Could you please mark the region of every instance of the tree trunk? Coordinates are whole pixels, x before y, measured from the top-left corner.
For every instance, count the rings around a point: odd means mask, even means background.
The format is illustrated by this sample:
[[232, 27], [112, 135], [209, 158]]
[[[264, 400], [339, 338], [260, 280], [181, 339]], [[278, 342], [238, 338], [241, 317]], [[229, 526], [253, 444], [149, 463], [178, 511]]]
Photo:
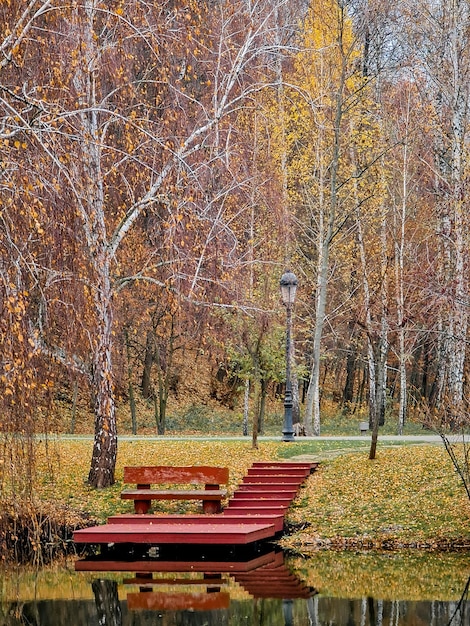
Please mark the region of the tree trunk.
[[250, 380], [246, 378], [244, 389], [244, 406], [243, 419], [242, 430], [243, 436], [248, 436], [248, 428], [249, 406], [250, 384]]
[[160, 352], [157, 346], [156, 355], [156, 360], [158, 367], [158, 394], [154, 392], [154, 399], [155, 405], [156, 407], [158, 402], [158, 414], [156, 411], [157, 425], [157, 430], [159, 435], [164, 435], [166, 430], [166, 411], [169, 388], [169, 379], [171, 368], [172, 353], [173, 347], [172, 341], [173, 333], [173, 323], [172, 325], [170, 339], [170, 343], [168, 361], [166, 365], [166, 371], [163, 370]]
[[141, 389], [143, 398], [147, 399], [152, 395], [151, 372], [155, 357], [154, 338], [154, 331], [149, 330], [147, 333], [143, 373], [142, 371]]
[[394, 213], [395, 231], [395, 294], [397, 314], [398, 340], [399, 397], [398, 422], [398, 435], [403, 434], [406, 419], [407, 407], [407, 376], [406, 365], [407, 361], [406, 348], [404, 273], [405, 261], [404, 257], [406, 237], [405, 229], [408, 210], [408, 180], [409, 176], [408, 135], [410, 107], [409, 101], [405, 113], [406, 135], [403, 146], [403, 161], [401, 170], [402, 186], [401, 194], [402, 198], [401, 205], [398, 211]]
[[116, 581], [105, 579], [95, 579], [92, 583], [92, 589], [94, 594], [98, 620], [98, 624], [105, 626], [122, 626], [122, 615], [118, 592], [118, 586]]
[[259, 395], [260, 397], [259, 388], [259, 362], [258, 353], [256, 352], [253, 356], [253, 385], [254, 389], [253, 408], [253, 417], [252, 440], [252, 449], [258, 449], [258, 438], [259, 426], [258, 422], [259, 414]]
[[[329, 164], [329, 184], [330, 196], [328, 209], [325, 216], [326, 220], [326, 227], [324, 231], [320, 228], [319, 254], [314, 337], [312, 355], [312, 365], [307, 396], [305, 419], [306, 434], [320, 436], [320, 385], [321, 343], [325, 319], [328, 282], [330, 249], [333, 240], [338, 203], [338, 179], [340, 163], [341, 127], [344, 111], [344, 105], [343, 101], [346, 77], [346, 59], [343, 57], [340, 72], [339, 83], [337, 87], [335, 107], [334, 132], [331, 160]], [[338, 31], [338, 48], [342, 53], [342, 22]]]
[[267, 394], [268, 388], [268, 384], [266, 380], [262, 378], [261, 383], [261, 387], [259, 409], [258, 428], [258, 432], [262, 435], [264, 432], [264, 428], [266, 405]]
[[117, 452], [117, 434], [111, 356], [112, 350], [112, 294], [106, 281], [102, 293], [98, 292], [97, 298], [101, 315], [98, 321], [97, 343], [95, 347], [92, 382], [95, 392], [95, 433], [91, 464], [88, 479], [89, 484], [97, 488], [104, 488], [114, 484]]
[[124, 330], [124, 336], [126, 349], [127, 365], [128, 387], [129, 401], [131, 417], [132, 434], [137, 435], [137, 428], [136, 405], [134, 392], [134, 388], [132, 380], [132, 371], [130, 347], [129, 335], [127, 327]]
[[165, 422], [164, 415], [162, 415], [162, 405], [159, 394], [153, 393], [154, 415], [156, 424], [157, 434], [160, 435], [165, 435]]
[[342, 399], [343, 406], [347, 407], [351, 405], [354, 397], [354, 383], [356, 371], [356, 359], [357, 361], [356, 353], [351, 343], [350, 342], [348, 350], [346, 361], [346, 378], [343, 390]]

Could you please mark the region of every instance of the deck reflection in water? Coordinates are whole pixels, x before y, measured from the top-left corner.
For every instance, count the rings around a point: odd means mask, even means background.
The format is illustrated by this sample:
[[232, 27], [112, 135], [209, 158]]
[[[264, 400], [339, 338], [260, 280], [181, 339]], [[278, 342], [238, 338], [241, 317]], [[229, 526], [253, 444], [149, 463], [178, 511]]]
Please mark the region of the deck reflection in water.
[[0, 626], [57, 626], [64, 624], [79, 626], [331, 626], [463, 626], [469, 624], [468, 584], [463, 593], [461, 602], [384, 600], [372, 598], [336, 598], [323, 596], [301, 579], [303, 575], [291, 570], [282, 553], [265, 546], [258, 550], [225, 551], [218, 547], [200, 554], [186, 546], [173, 547], [157, 553], [151, 552], [131, 555], [123, 552], [79, 560], [75, 563], [76, 577], [87, 583], [87, 599], [20, 601], [0, 605]]
[[[310, 599], [316, 591], [305, 584], [285, 566], [283, 552], [270, 549], [261, 550], [246, 549], [226, 552], [219, 550], [200, 553], [188, 549], [184, 550], [185, 560], [170, 558], [168, 553], [160, 553], [158, 558], [148, 558], [137, 560], [110, 560], [102, 557], [90, 558], [77, 561], [75, 567], [77, 571], [108, 572], [134, 572], [134, 576], [122, 578], [122, 586], [138, 586], [139, 590], [126, 592], [127, 610], [182, 611], [212, 611], [218, 609], [228, 609], [230, 602], [230, 591], [236, 582], [251, 598]], [[114, 606], [117, 602], [110, 596], [119, 594], [117, 585], [103, 582], [100, 590], [95, 582], [95, 595], [102, 617], [106, 606]], [[198, 588], [192, 592], [191, 587]]]

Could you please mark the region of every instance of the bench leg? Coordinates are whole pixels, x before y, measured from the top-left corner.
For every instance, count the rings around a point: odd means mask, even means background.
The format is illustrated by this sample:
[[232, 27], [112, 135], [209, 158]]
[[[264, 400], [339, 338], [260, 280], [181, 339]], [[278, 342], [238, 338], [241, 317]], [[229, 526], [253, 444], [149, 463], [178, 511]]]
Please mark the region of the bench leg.
[[134, 503], [135, 513], [138, 514], [147, 514], [149, 510], [151, 505], [151, 501], [149, 500], [135, 500]]

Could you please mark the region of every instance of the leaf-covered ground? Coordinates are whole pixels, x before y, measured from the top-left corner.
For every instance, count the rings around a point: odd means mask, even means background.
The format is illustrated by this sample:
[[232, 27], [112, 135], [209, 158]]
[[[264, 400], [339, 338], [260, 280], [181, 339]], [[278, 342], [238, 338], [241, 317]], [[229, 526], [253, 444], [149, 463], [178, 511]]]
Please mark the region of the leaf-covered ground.
[[[443, 448], [439, 446], [422, 445], [379, 449], [377, 461], [369, 461], [367, 451], [343, 454], [322, 463], [320, 470], [311, 476], [291, 508], [288, 518], [297, 531], [283, 539], [283, 545], [300, 553], [307, 553], [319, 547], [358, 547], [375, 548], [424, 547], [437, 548], [470, 545], [470, 508], [463, 488]], [[120, 441], [115, 486], [99, 492], [85, 485], [91, 453], [91, 440], [61, 440], [40, 444], [37, 463], [41, 482], [36, 491], [37, 499], [88, 515], [92, 519], [102, 522], [111, 514], [132, 511], [132, 502], [120, 500], [123, 466], [128, 465], [172, 464], [177, 465], [204, 464], [228, 466], [230, 471], [230, 494], [253, 461], [279, 458], [285, 455], [286, 445], [279, 442], [261, 442], [258, 450], [253, 450], [249, 441], [153, 440], [142, 439], [138, 441]], [[158, 504], [160, 510], [181, 511], [198, 508], [198, 503]]]
[[[92, 448], [91, 440], [66, 441], [62, 440], [42, 444], [38, 456], [38, 473], [42, 478], [36, 494], [43, 500], [53, 500], [85, 513], [99, 521], [105, 521], [108, 516], [116, 513], [133, 511], [133, 502], [120, 499], [120, 493], [124, 487], [122, 480], [124, 465], [201, 465], [228, 466], [230, 470], [230, 483], [228, 487], [228, 496], [232, 493], [250, 465], [257, 460], [267, 460], [275, 458], [279, 444], [267, 442], [260, 445], [258, 450], [253, 450], [248, 442], [240, 441], [199, 441], [195, 440], [163, 441], [141, 439], [133, 441], [120, 441], [116, 471], [116, 482], [113, 487], [98, 491], [89, 487], [86, 483]], [[199, 503], [181, 502], [163, 502], [154, 506], [158, 510], [181, 512], [188, 510], [198, 510]]]
[[283, 545], [301, 553], [306, 553], [318, 547], [402, 548], [407, 547], [448, 548], [470, 546], [470, 507], [463, 488], [443, 448], [435, 446], [409, 446], [393, 449], [381, 449], [375, 461], [370, 461], [365, 453], [344, 455], [322, 464], [320, 470], [311, 477], [292, 507], [289, 516], [290, 521], [302, 528], [284, 540]]

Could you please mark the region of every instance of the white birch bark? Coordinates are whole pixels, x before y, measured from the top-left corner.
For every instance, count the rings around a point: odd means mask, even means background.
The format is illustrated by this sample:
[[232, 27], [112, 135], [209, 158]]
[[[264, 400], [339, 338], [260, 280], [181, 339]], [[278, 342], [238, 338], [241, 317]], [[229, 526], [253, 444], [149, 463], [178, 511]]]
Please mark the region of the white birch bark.
[[373, 328], [371, 310], [371, 297], [367, 265], [367, 261], [363, 229], [362, 218], [359, 207], [356, 211], [356, 227], [357, 237], [362, 274], [363, 304], [367, 342], [367, 360], [369, 384], [369, 424], [372, 429], [377, 419], [377, 415], [378, 409], [376, 403], [377, 392], [376, 389], [376, 362], [372, 340]]
[[[318, 248], [318, 258], [316, 302], [311, 370], [306, 400], [305, 417], [306, 434], [319, 436], [321, 427], [320, 410], [320, 382], [321, 344], [326, 312], [330, 250], [332, 244], [337, 215], [338, 201], [338, 178], [340, 163], [340, 149], [342, 141], [342, 133], [341, 126], [344, 114], [343, 103], [346, 75], [346, 59], [343, 59], [335, 101], [335, 116], [333, 122], [333, 141], [329, 171], [329, 202], [323, 215], [323, 205], [320, 205], [320, 214], [321, 226], [319, 231]], [[320, 189], [324, 182], [320, 179]], [[319, 155], [322, 160], [323, 155]]]
[[242, 431], [244, 437], [248, 435], [249, 411], [249, 407], [250, 385], [250, 380], [246, 378], [244, 388], [244, 405], [243, 418]]
[[[467, 166], [468, 154], [468, 114], [470, 67], [469, 45], [470, 7], [467, 1], [455, 0], [434, 2], [430, 0], [419, 5], [411, 35], [416, 45], [419, 68], [426, 80], [426, 98], [435, 111], [434, 137], [435, 145], [435, 184], [438, 209], [437, 214], [437, 229], [440, 240], [440, 276], [442, 296], [438, 322], [438, 329], [440, 333], [437, 360], [436, 402], [441, 408], [446, 405], [458, 411], [464, 399], [464, 371], [468, 322], [467, 306], [469, 290], [465, 267], [466, 242], [468, 238]], [[406, 3], [410, 16], [414, 9]]]
[[79, 115], [80, 125], [83, 173], [77, 169], [76, 180], [83, 180], [82, 202], [80, 208], [83, 230], [87, 246], [87, 255], [93, 274], [92, 291], [96, 320], [96, 331], [92, 346], [93, 361], [92, 366], [92, 377], [95, 419], [95, 437], [88, 481], [98, 489], [113, 484], [117, 449], [117, 437], [112, 369], [113, 291], [111, 283], [111, 263], [105, 219], [106, 209], [101, 164], [102, 139], [98, 124], [96, 73], [100, 58], [94, 34], [94, 21], [96, 17], [96, 8], [93, 0], [84, 0], [82, 13], [78, 8], [75, 13], [77, 32], [81, 34], [83, 57], [75, 72], [74, 85], [80, 95], [82, 111]]
[[408, 356], [406, 350], [405, 305], [404, 283], [405, 253], [406, 234], [405, 228], [408, 211], [409, 180], [409, 160], [408, 137], [410, 103], [408, 99], [405, 115], [405, 134], [402, 155], [401, 180], [401, 203], [394, 213], [395, 237], [395, 296], [397, 315], [398, 353], [399, 387], [398, 430], [399, 435], [403, 434], [407, 413], [407, 366]]
[[[187, 132], [171, 151], [166, 151], [166, 160], [153, 169], [146, 188], [140, 195], [133, 193], [126, 211], [115, 224], [109, 217], [105, 172], [101, 171], [109, 121], [117, 122], [119, 115], [99, 91], [101, 52], [99, 37], [95, 30], [98, 11], [103, 18], [103, 6], [93, 0], [85, 0], [73, 10], [76, 22], [67, 34], [78, 39], [76, 48], [81, 56], [74, 68], [74, 82], [77, 92], [81, 94], [80, 110], [67, 113], [78, 118], [81, 159], [72, 165], [63, 164], [45, 140], [44, 127], [36, 137], [72, 191], [81, 220], [83, 240], [92, 272], [90, 283], [96, 321], [94, 336], [91, 341], [92, 361], [92, 381], [95, 394], [95, 439], [89, 478], [90, 483], [98, 487], [108, 486], [114, 481], [117, 441], [112, 362], [114, 295], [125, 285], [138, 278], [145, 281], [145, 272], [138, 269], [133, 277], [120, 277], [119, 283], [113, 283], [112, 274], [117, 255], [142, 214], [157, 202], [162, 188], [172, 171], [186, 167], [191, 174], [191, 158], [196, 152], [207, 153], [205, 143], [224, 118], [241, 107], [246, 97], [263, 87], [261, 83], [243, 82], [242, 78], [247, 69], [255, 60], [273, 53], [273, 2], [246, 6], [248, 14], [238, 15], [250, 26], [241, 32], [233, 21], [233, 7], [222, 2], [217, 10], [221, 25], [221, 39], [214, 47], [211, 81], [212, 107], [196, 102], [190, 103], [199, 109], [188, 121]], [[149, 127], [145, 142], [159, 149], [164, 140]], [[199, 257], [192, 280], [190, 295], [196, 290], [204, 258]], [[135, 37], [146, 43], [151, 34], [135, 31]], [[187, 97], [176, 83], [169, 86], [177, 96]], [[122, 156], [116, 166], [136, 158], [136, 154]], [[207, 249], [213, 238], [212, 230], [207, 239]], [[230, 68], [225, 62], [225, 58], [231, 58]], [[216, 219], [222, 222], [223, 216], [219, 214]]]

